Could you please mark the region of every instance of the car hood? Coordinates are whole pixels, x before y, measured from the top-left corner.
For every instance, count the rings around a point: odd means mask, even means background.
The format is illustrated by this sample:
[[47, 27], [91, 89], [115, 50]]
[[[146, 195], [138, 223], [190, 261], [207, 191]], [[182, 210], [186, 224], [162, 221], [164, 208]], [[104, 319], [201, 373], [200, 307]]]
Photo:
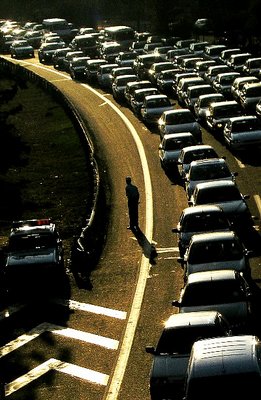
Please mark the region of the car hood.
[[253, 131], [243, 132], [235, 134], [232, 133], [232, 137], [234, 141], [235, 140], [241, 142], [258, 141], [260, 141], [261, 143], [261, 130], [259, 131]]
[[151, 377], [156, 378], [162, 378], [169, 377], [174, 378], [177, 380], [182, 380], [185, 378], [185, 374], [187, 369], [189, 358], [189, 354], [183, 355], [178, 355], [158, 355], [154, 356], [154, 358], [151, 373]]
[[188, 274], [194, 273], [197, 272], [212, 270], [226, 270], [230, 269], [238, 271], [242, 271], [241, 272], [246, 270], [246, 262], [244, 258], [238, 260], [220, 261], [212, 262], [208, 262], [197, 264], [193, 264], [187, 263], [186, 269]]
[[21, 265], [26, 266], [24, 265], [39, 264], [44, 264], [56, 262], [58, 254], [57, 253], [57, 249], [53, 248], [49, 249], [45, 249], [41, 250], [33, 251], [30, 253], [26, 252], [22, 252], [10, 253], [7, 258], [6, 266], [9, 267], [13, 267]]
[[165, 131], [168, 132], [173, 132], [171, 133], [180, 132], [187, 132], [196, 131], [200, 129], [200, 128], [197, 122], [193, 122], [195, 123], [182, 124], [178, 125], [166, 125], [165, 127]]

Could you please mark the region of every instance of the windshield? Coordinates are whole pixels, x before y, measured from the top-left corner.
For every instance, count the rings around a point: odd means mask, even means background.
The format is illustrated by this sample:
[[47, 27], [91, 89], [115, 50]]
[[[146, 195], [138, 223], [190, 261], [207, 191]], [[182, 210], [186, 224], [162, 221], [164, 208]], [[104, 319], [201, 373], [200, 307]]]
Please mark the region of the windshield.
[[229, 280], [225, 280], [211, 281], [201, 282], [193, 284], [187, 286], [182, 300], [182, 306], [188, 307], [209, 305], [214, 304], [219, 304], [232, 303], [246, 300], [243, 288], [238, 280], [233, 279]]
[[50, 234], [33, 234], [31, 235], [19, 235], [11, 237], [9, 243], [9, 250], [10, 252], [23, 251], [32, 251], [34, 250], [48, 248], [57, 246], [56, 245], [56, 241], [54, 236]]
[[252, 120], [247, 120], [237, 121], [233, 122], [233, 133], [248, 132], [254, 131], [257, 130], [261, 130], [261, 122], [257, 119], [250, 119]]
[[243, 250], [242, 246], [240, 242], [235, 240], [227, 240], [225, 241], [217, 241], [200, 243], [196, 243], [189, 248], [188, 258], [188, 262], [192, 264], [198, 264], [212, 262], [225, 261], [240, 260], [243, 256]]
[[189, 174], [189, 179], [193, 181], [206, 180], [218, 179], [230, 177], [232, 175], [231, 174], [228, 167], [225, 163], [223, 164], [199, 165], [191, 166]]
[[214, 187], [206, 188], [203, 190], [199, 190], [197, 194], [197, 203], [199, 204], [216, 203], [220, 202], [237, 201], [242, 200], [239, 190], [234, 186], [229, 187], [227, 186], [225, 187]]
[[175, 113], [166, 115], [166, 123], [170, 125], [173, 124], [182, 124], [195, 122], [195, 119], [192, 113], [188, 112], [190, 113]]
[[204, 159], [215, 158], [217, 157], [217, 154], [214, 149], [207, 149], [203, 150], [197, 150], [189, 152], [184, 154], [183, 161], [183, 163], [189, 164], [190, 163], [193, 161]]
[[219, 213], [205, 214], [202, 213], [198, 215], [191, 215], [184, 219], [183, 223], [182, 224], [182, 232], [203, 232], [219, 230], [226, 229], [228, 228], [228, 223], [226, 219]]

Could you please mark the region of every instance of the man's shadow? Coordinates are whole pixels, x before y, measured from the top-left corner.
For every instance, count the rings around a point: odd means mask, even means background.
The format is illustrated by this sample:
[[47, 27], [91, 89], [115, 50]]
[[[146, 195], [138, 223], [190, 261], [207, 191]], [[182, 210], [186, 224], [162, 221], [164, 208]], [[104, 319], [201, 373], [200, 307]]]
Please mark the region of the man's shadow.
[[149, 261], [151, 265], [155, 265], [156, 263], [157, 252], [155, 247], [154, 244], [150, 243], [144, 234], [140, 229], [139, 226], [138, 228], [134, 230], [134, 228], [132, 231], [136, 238], [139, 244], [143, 251], [144, 256], [149, 259]]

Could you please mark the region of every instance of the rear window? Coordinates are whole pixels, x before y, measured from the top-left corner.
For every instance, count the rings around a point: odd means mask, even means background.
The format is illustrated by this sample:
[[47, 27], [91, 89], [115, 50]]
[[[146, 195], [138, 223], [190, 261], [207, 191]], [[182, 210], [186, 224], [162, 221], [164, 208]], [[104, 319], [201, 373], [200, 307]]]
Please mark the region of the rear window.
[[236, 201], [241, 200], [241, 197], [240, 193], [237, 188], [233, 186], [234, 187], [214, 187], [207, 189], [203, 190], [199, 190], [197, 193], [197, 204], [201, 204], [214, 203], [230, 201]]

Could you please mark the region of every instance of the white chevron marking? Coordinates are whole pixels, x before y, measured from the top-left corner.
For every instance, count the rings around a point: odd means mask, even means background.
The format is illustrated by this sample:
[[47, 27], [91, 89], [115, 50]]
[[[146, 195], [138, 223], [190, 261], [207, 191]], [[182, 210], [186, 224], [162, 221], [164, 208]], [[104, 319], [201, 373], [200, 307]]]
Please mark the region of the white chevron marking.
[[31, 382], [37, 379], [49, 371], [54, 370], [70, 375], [74, 377], [83, 379], [96, 384], [106, 386], [109, 378], [108, 375], [85, 368], [81, 367], [65, 362], [52, 358], [45, 362], [35, 368], [31, 370], [26, 374], [5, 385], [5, 395], [8, 396], [25, 386]]
[[45, 322], [37, 326], [27, 333], [22, 335], [0, 348], [0, 359], [15, 350], [21, 347], [32, 340], [33, 340], [43, 333], [47, 331], [52, 333], [79, 340], [89, 343], [95, 344], [108, 349], [117, 350], [119, 342], [116, 340], [81, 331], [75, 330], [70, 328], [66, 328]]
[[60, 304], [66, 306], [66, 305], [71, 309], [89, 312], [93, 313], [107, 316], [120, 319], [126, 319], [127, 313], [122, 311], [117, 310], [103, 307], [90, 304], [86, 303], [82, 303], [72, 300], [70, 300], [66, 301], [58, 299], [54, 301], [58, 304]]

